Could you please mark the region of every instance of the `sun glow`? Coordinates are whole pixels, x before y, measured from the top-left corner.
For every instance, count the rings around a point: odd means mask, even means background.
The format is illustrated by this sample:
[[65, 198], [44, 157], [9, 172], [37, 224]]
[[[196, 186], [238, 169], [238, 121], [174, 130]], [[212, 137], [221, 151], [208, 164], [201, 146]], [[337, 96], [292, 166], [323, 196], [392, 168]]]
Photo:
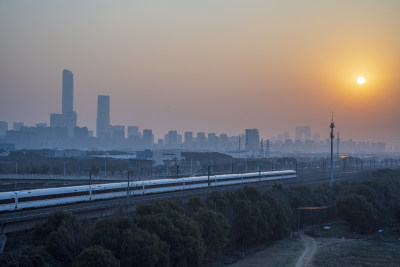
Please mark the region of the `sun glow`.
[[357, 78], [357, 83], [361, 85], [364, 84], [366, 80], [365, 77], [361, 76]]

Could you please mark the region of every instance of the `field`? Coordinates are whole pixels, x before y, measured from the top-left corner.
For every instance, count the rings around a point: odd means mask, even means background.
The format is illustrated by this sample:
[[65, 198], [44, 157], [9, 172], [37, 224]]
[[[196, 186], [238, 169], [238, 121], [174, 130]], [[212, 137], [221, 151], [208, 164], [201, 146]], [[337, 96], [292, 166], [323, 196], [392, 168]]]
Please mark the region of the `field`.
[[257, 252], [244, 258], [233, 264], [228, 265], [234, 267], [242, 267], [265, 266], [294, 266], [297, 258], [303, 250], [302, 240], [298, 238], [293, 239], [288, 239], [282, 240], [275, 242], [272, 246]]
[[400, 242], [396, 243], [372, 240], [339, 239], [334, 238], [316, 238], [318, 248], [313, 262], [313, 266], [390, 266], [400, 266]]
[[[337, 223], [332, 225], [331, 231], [323, 231], [322, 228], [313, 229], [314, 239], [317, 245], [316, 252], [311, 262], [310, 266], [372, 266], [400, 266], [400, 241], [397, 233], [389, 232], [384, 231], [381, 236], [373, 235], [365, 236], [349, 233], [348, 228], [344, 223]], [[276, 242], [269, 247], [247, 256], [233, 264], [229, 265], [235, 267], [258, 266], [295, 266], [298, 259], [304, 250], [304, 244], [301, 239], [297, 238], [287, 239]]]

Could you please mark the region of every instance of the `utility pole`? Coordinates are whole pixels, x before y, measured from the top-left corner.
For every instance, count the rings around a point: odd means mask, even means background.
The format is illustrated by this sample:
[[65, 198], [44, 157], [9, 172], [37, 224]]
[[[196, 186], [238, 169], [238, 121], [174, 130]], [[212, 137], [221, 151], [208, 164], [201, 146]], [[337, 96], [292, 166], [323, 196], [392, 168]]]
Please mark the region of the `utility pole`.
[[127, 198], [129, 201], [130, 189], [130, 180], [129, 169], [127, 172], [127, 181], [128, 179], [127, 188]]
[[239, 157], [240, 159], [241, 149], [241, 138], [239, 134]]
[[260, 148], [259, 157], [264, 158], [265, 157], [264, 150], [264, 143], [263, 139], [261, 139], [260, 146]]
[[334, 131], [333, 131], [335, 126], [333, 120], [333, 112], [332, 114], [332, 121], [330, 125], [331, 130], [330, 134], [331, 144], [331, 177], [329, 186], [332, 187], [333, 183], [333, 167], [334, 169], [333, 160], [333, 143], [334, 135]]
[[208, 167], [208, 187], [210, 187], [210, 164]]
[[107, 159], [105, 156], [104, 161], [105, 159], [104, 163], [105, 167], [104, 165], [104, 176], [107, 176], [107, 166], [106, 159]]

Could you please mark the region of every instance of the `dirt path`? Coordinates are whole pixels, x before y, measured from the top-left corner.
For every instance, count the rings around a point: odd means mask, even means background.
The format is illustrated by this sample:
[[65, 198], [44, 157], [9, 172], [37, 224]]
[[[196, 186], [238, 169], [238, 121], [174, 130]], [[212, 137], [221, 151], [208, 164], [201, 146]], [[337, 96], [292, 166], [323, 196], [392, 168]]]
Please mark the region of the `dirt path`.
[[298, 267], [309, 266], [312, 260], [317, 249], [317, 246], [315, 241], [314, 238], [311, 237], [303, 234], [300, 234], [300, 236], [303, 241], [305, 245], [305, 248], [303, 252], [297, 261], [296, 265], [294, 266]]

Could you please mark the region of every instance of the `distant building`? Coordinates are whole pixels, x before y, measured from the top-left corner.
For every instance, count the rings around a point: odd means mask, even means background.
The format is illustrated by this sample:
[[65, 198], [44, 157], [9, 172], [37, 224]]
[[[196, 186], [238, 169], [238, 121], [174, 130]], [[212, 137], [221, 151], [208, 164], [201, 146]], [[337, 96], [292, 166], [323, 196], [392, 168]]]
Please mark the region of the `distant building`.
[[15, 131], [19, 131], [24, 125], [24, 123], [22, 122], [14, 122], [13, 125], [13, 130]]
[[315, 143], [319, 143], [321, 138], [320, 139], [320, 135], [318, 133], [314, 133], [313, 136], [313, 140]]
[[97, 115], [96, 136], [100, 138], [110, 137], [110, 97], [106, 95], [100, 95], [98, 96]]
[[170, 131], [169, 131], [165, 138], [166, 146], [169, 148], [177, 148], [178, 146], [178, 134], [176, 130], [172, 130]]
[[209, 133], [208, 136], [208, 149], [212, 151], [217, 151], [218, 149], [218, 138], [215, 133]]
[[145, 149], [150, 149], [152, 147], [153, 143], [153, 134], [151, 129], [144, 129], [143, 132], [143, 145]]
[[4, 121], [0, 121], [0, 136], [5, 136], [8, 130], [8, 123]]
[[125, 138], [125, 126], [117, 125], [114, 126], [111, 126], [112, 131], [111, 129], [112, 138], [114, 139], [121, 140]]
[[47, 127], [47, 123], [37, 123], [36, 126], [36, 128], [41, 128], [39, 127], [46, 128]]
[[198, 132], [196, 138], [197, 147], [199, 150], [203, 150], [205, 149], [206, 141], [205, 133], [203, 132]]
[[75, 111], [73, 111], [73, 75], [71, 71], [64, 69], [62, 73], [62, 113], [58, 114], [54, 113], [50, 114], [50, 127], [53, 128], [61, 127], [59, 128], [66, 127], [68, 130], [68, 135], [73, 137], [73, 131], [77, 124], [77, 115]]
[[[306, 141], [311, 140], [311, 127], [309, 126], [296, 126], [295, 140]], [[304, 139], [302, 138], [304, 135]]]
[[127, 128], [128, 134], [128, 138], [133, 137], [139, 136], [139, 127], [137, 126], [128, 126]]
[[89, 137], [89, 132], [87, 127], [76, 127], [74, 128], [74, 132], [73, 136], [76, 137], [81, 138], [85, 138]]
[[71, 112], [73, 112], [73, 74], [71, 71], [64, 69], [62, 73], [62, 114], [65, 115]]
[[246, 150], [249, 151], [259, 152], [259, 149], [260, 141], [258, 129], [247, 129], [245, 130], [246, 134]]
[[188, 131], [184, 133], [184, 147], [185, 149], [189, 149], [193, 148], [193, 132], [189, 131]]

